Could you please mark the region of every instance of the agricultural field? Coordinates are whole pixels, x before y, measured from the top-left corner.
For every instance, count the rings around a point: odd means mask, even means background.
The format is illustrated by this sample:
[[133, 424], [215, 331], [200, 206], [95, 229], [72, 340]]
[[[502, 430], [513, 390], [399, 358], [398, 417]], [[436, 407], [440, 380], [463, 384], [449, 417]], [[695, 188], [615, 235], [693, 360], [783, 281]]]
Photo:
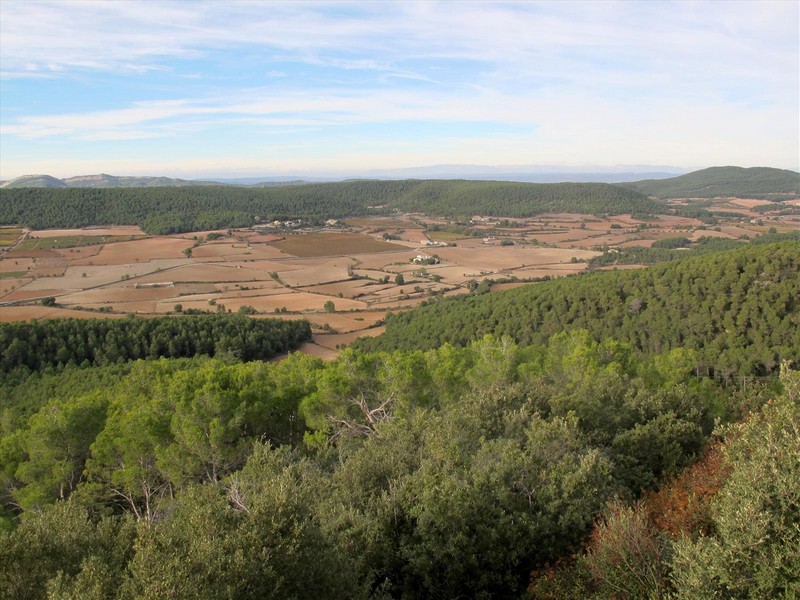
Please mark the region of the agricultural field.
[[0, 229], [0, 249], [7, 248], [16, 244], [23, 234], [23, 230], [18, 228], [10, 228], [4, 227]]
[[95, 235], [79, 236], [44, 237], [38, 238], [31, 235], [17, 246], [18, 251], [50, 250], [92, 246], [96, 245], [136, 239], [134, 236], [99, 236]]
[[[763, 200], [715, 200], [708, 209], [727, 215], [713, 228], [692, 217], [662, 216], [642, 221], [628, 214], [605, 218], [575, 214], [547, 214], [525, 219], [474, 218], [469, 223], [451, 223], [417, 214], [349, 219], [331, 228], [288, 230], [263, 228], [210, 231], [151, 237], [134, 227], [33, 231], [11, 228], [0, 229], [0, 322], [58, 317], [120, 317], [130, 314], [146, 316], [186, 313], [242, 312], [258, 317], [306, 318], [312, 323], [314, 338], [302, 350], [329, 359], [358, 336], [379, 334], [387, 312], [401, 312], [448, 295], [508, 289], [540, 280], [578, 274], [588, 268], [588, 261], [613, 248], [650, 247], [658, 240], [681, 236], [693, 241], [703, 237], [750, 238], [772, 230], [780, 232], [798, 229], [797, 216], [774, 216], [754, 210], [767, 205]], [[627, 269], [638, 265], [618, 265]]]
[[375, 252], [385, 252], [399, 249], [397, 245], [382, 241], [361, 233], [310, 233], [302, 236], [293, 235], [279, 241], [272, 242], [271, 245], [283, 252], [298, 257], [308, 257], [340, 255]]

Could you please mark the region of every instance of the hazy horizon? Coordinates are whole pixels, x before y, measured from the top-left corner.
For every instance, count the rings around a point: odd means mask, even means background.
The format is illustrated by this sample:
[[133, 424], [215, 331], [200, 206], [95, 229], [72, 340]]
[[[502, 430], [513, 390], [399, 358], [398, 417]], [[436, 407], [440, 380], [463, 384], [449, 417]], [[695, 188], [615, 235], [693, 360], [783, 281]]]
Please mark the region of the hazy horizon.
[[330, 176], [454, 165], [481, 168], [546, 168], [583, 172], [629, 165], [657, 171], [664, 165], [686, 172], [712, 166], [800, 168], [800, 5], [795, 2], [620, 2], [388, 3], [155, 2], [117, 1], [104, 3], [6, 0], [0, 4], [0, 180], [36, 173], [64, 177], [102, 173], [124, 176], [164, 176], [191, 179], [284, 176]]
[[91, 173], [74, 173], [59, 175], [51, 173], [28, 173], [0, 180], [9, 181], [22, 177], [51, 176], [63, 179], [97, 176], [102, 174], [119, 177], [165, 177], [203, 181], [216, 180], [221, 182], [250, 180], [257, 181], [300, 179], [304, 177], [310, 180], [337, 180], [353, 178], [397, 179], [412, 178], [447, 178], [490, 179], [494, 176], [507, 178], [517, 175], [519, 181], [545, 179], [563, 175], [566, 181], [573, 175], [581, 179], [593, 175], [611, 180], [622, 181], [619, 176], [628, 175], [640, 179], [648, 175], [677, 176], [690, 171], [678, 167], [658, 165], [582, 165], [578, 166], [560, 165], [491, 165], [445, 164], [416, 166], [411, 167], [361, 170], [357, 169], [329, 170], [304, 170], [280, 172], [240, 171], [222, 172], [213, 170], [188, 177], [159, 172], [151, 173], [111, 173], [98, 171]]

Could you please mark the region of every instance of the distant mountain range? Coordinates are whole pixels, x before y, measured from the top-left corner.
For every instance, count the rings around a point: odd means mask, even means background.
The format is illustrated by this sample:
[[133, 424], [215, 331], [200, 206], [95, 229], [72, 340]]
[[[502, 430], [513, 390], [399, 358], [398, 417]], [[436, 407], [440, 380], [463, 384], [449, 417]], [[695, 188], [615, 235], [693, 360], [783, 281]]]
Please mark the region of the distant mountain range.
[[16, 178], [9, 181], [0, 183], [0, 187], [14, 188], [29, 187], [54, 188], [81, 187], [98, 188], [136, 187], [163, 187], [190, 186], [216, 184], [215, 182], [196, 181], [161, 177], [139, 177], [117, 176], [102, 174], [78, 176], [64, 179], [60, 179], [47, 175], [27, 175]]
[[[594, 167], [592, 172], [565, 167], [559, 171], [547, 171], [555, 167], [517, 167], [520, 171], [512, 171], [513, 167], [496, 167], [461, 165], [440, 165], [428, 167], [374, 171], [362, 174], [358, 179], [392, 180], [403, 179], [448, 179], [510, 181], [537, 183], [593, 182], [618, 184], [650, 196], [662, 198], [767, 197], [800, 196], [800, 172], [770, 168], [713, 167], [684, 174], [675, 174], [675, 167], [649, 167], [662, 170], [645, 172], [646, 166], [634, 165], [623, 167]], [[59, 179], [48, 175], [26, 175], [0, 184], [4, 188], [38, 187], [43, 188], [115, 188], [176, 187], [218, 185], [265, 187], [339, 181], [357, 178], [333, 177], [304, 177], [278, 176], [234, 178], [222, 178], [214, 180], [190, 180], [162, 177], [136, 177], [100, 174]]]
[[686, 173], [686, 169], [668, 166], [640, 165], [619, 165], [611, 166], [585, 165], [578, 167], [555, 165], [479, 165], [446, 164], [430, 166], [384, 170], [372, 170], [365, 174], [368, 178], [385, 179], [448, 179], [510, 181], [537, 183], [576, 183], [585, 182], [614, 183], [647, 179], [662, 179]]
[[60, 179], [47, 175], [26, 175], [0, 183], [0, 187], [18, 188], [23, 187], [61, 188], [74, 187], [112, 188], [117, 187], [163, 187], [201, 185], [225, 185], [264, 186], [342, 181], [356, 179], [396, 180], [405, 179], [450, 179], [512, 181], [538, 183], [591, 182], [614, 183], [645, 179], [662, 179], [681, 174], [686, 171], [675, 167], [628, 165], [609, 167], [592, 166], [579, 168], [555, 166], [525, 166], [433, 165], [435, 166], [364, 171], [347, 175], [295, 175], [248, 177], [227, 177], [199, 180], [190, 180], [161, 177], [125, 177], [103, 174], [82, 176]]

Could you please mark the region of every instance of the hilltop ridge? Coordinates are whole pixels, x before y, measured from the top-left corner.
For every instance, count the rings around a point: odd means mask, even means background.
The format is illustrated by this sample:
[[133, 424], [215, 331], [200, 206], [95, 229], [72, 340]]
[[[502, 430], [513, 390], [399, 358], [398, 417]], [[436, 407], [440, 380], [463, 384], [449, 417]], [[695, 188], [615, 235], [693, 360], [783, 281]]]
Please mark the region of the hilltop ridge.
[[174, 178], [145, 176], [141, 177], [129, 176], [115, 176], [102, 173], [91, 175], [77, 176], [61, 179], [47, 175], [25, 175], [0, 183], [0, 187], [9, 189], [29, 187], [44, 188], [108, 188], [129, 187], [133, 188], [148, 187], [170, 187], [208, 185], [223, 185], [215, 182], [188, 180]]
[[[359, 180], [445, 180], [543, 183], [609, 183], [659, 198], [766, 197], [770, 194], [777, 194], [773, 199], [782, 200], [787, 195], [800, 197], [800, 173], [789, 170], [766, 167], [747, 168], [732, 166], [711, 167], [681, 175], [659, 170], [645, 171], [606, 172], [596, 168], [588, 171], [560, 170], [554, 166], [552, 172], [541, 169], [512, 171], [505, 169], [443, 165], [438, 167], [388, 170], [342, 176], [317, 177], [307, 176], [273, 176], [192, 180], [159, 176], [116, 176], [103, 173], [99, 174], [75, 176], [61, 179], [45, 174], [31, 174], [0, 182], [0, 188], [107, 188], [178, 187], [216, 185], [243, 187], [268, 187], [309, 183], [326, 183]], [[632, 180], [637, 175], [648, 179]]]
[[620, 186], [637, 191], [646, 195], [661, 198], [711, 198], [716, 197], [761, 198], [779, 200], [800, 196], [800, 173], [789, 170], [761, 167], [745, 168], [733, 166], [713, 167], [666, 179], [650, 179], [619, 184]]

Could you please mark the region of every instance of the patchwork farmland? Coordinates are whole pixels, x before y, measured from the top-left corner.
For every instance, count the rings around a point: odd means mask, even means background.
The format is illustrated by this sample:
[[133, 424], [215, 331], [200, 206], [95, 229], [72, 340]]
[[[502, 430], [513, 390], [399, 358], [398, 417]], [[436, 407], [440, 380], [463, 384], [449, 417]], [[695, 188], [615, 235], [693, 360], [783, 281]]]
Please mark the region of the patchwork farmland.
[[327, 227], [310, 229], [280, 227], [209, 231], [168, 236], [148, 236], [135, 226], [35, 231], [12, 228], [0, 229], [0, 321], [66, 317], [122, 317], [128, 314], [146, 316], [208, 312], [242, 312], [257, 317], [305, 318], [311, 322], [315, 338], [303, 350], [329, 359], [358, 336], [379, 334], [387, 312], [400, 312], [447, 295], [505, 289], [538, 280], [577, 274], [586, 269], [590, 260], [604, 253], [635, 247], [649, 248], [658, 240], [679, 236], [694, 241], [702, 237], [735, 238], [754, 237], [769, 230], [787, 231], [796, 228], [796, 223], [751, 211], [762, 202], [720, 200], [719, 210], [738, 211], [742, 218], [707, 229], [700, 220], [672, 216], [642, 221], [626, 214], [606, 218], [575, 214], [548, 214], [526, 219], [473, 218], [469, 223], [453, 223], [416, 214], [354, 219]]

